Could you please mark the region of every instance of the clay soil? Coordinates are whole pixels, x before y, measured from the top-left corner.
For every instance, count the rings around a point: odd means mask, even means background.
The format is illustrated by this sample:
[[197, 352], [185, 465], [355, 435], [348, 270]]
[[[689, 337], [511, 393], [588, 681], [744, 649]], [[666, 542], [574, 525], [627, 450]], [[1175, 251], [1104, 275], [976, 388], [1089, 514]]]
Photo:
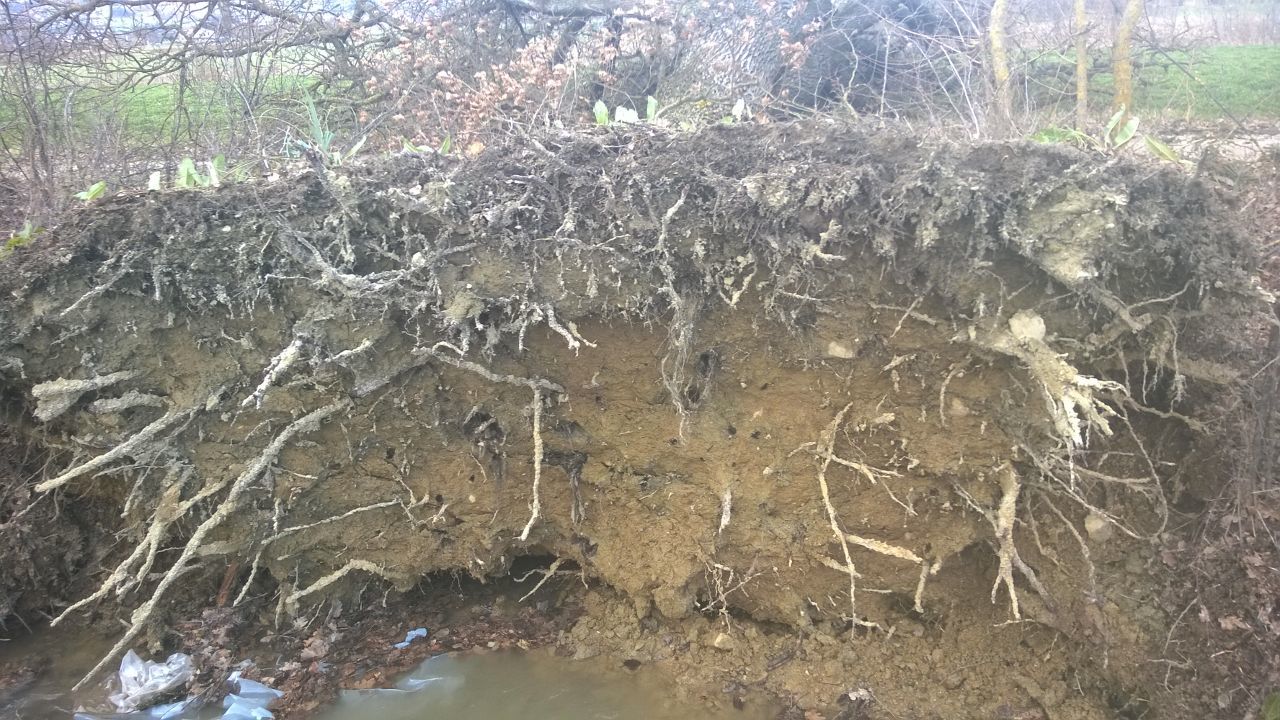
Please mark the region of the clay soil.
[[472, 158], [406, 157], [264, 185], [113, 198], [69, 218], [43, 245], [6, 258], [0, 285], [0, 405], [13, 436], [42, 454], [9, 480], [27, 505], [108, 508], [121, 542], [92, 560], [67, 552], [82, 586], [49, 588], [43, 610], [54, 616], [101, 586], [106, 591], [70, 616], [129, 628], [121, 645], [196, 649], [210, 685], [266, 631], [286, 661], [258, 665], [290, 693], [289, 714], [303, 716], [342, 685], [374, 685], [451, 642], [440, 637], [389, 659], [374, 650], [418, 622], [420, 581], [448, 573], [491, 581], [539, 567], [557, 572], [521, 612], [478, 616], [456, 645], [550, 644], [567, 656], [662, 666], [692, 691], [738, 702], [765, 692], [796, 717], [1239, 717], [1260, 708], [1274, 678], [1276, 546], [1267, 531], [1274, 485], [1255, 462], [1274, 441], [1260, 392], [1272, 334], [1257, 245], [1231, 222], [1234, 205], [1220, 187], [1174, 168], [1107, 161], [1060, 147], [927, 145], [831, 124], [720, 128], [689, 136], [643, 130], [519, 138]]

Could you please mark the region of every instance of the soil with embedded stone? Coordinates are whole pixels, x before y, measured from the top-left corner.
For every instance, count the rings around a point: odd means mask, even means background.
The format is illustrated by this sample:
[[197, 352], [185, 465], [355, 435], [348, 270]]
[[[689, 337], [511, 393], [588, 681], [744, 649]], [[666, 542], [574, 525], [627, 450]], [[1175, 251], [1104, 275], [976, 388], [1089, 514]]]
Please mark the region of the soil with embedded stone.
[[[1167, 652], [1186, 605], [1169, 590], [1169, 555], [1237, 471], [1223, 418], [1241, 418], [1270, 335], [1256, 247], [1230, 224], [1220, 191], [1181, 170], [1107, 161], [1070, 150], [1013, 144], [956, 148], [817, 123], [673, 134], [645, 128], [523, 138], [468, 159], [410, 155], [278, 183], [114, 198], [69, 218], [42, 245], [11, 256], [0, 282], [0, 407], [13, 432], [49, 456], [22, 486], [33, 497], [110, 507], [127, 541], [90, 568], [94, 611], [124, 618], [128, 643], [173, 644], [167, 627], [212, 596], [228, 607], [203, 621], [228, 633], [228, 618], [289, 628], [290, 642], [320, 645], [385, 595], [441, 571], [494, 579], [533, 559], [583, 582], [581, 618], [555, 640], [569, 655], [662, 664], [687, 683], [735, 697], [766, 690], [805, 712], [883, 712], [890, 716], [1091, 718], [1247, 710], [1254, 697], [1192, 698], [1164, 681], [1188, 670]], [[364, 680], [358, 643], [316, 690]]]

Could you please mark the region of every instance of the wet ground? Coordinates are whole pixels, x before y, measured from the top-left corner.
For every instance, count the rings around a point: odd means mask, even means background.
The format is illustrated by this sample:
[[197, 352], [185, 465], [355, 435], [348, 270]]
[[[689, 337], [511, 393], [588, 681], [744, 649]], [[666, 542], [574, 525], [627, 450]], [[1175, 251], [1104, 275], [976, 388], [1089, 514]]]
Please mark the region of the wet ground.
[[418, 720], [422, 718], [448, 718], [452, 720], [526, 720], [543, 718], [561, 720], [717, 720], [724, 718], [763, 720], [777, 716], [762, 706], [737, 710], [727, 703], [715, 708], [692, 699], [678, 698], [669, 679], [642, 667], [634, 671], [605, 669], [590, 662], [566, 660], [545, 652], [500, 652], [480, 654], [442, 655], [430, 659], [396, 683], [396, 689], [344, 691], [336, 705], [319, 716], [323, 720]]
[[[285, 693], [272, 707], [278, 720], [317, 717], [327, 720], [473, 719], [656, 720], [760, 720], [777, 717], [778, 708], [765, 696], [703, 692], [680, 682], [659, 664], [635, 660], [569, 659], [573, 653], [558, 645], [577, 616], [576, 582], [571, 578], [551, 581], [526, 603], [518, 602], [529, 590], [509, 580], [486, 584], [454, 580], [429, 583], [395, 603], [357, 613], [323, 614], [306, 624], [292, 624], [270, 631], [252, 621], [253, 611], [215, 608], [173, 627], [179, 641], [158, 654], [139, 648], [144, 659], [161, 660], [170, 650], [190, 654], [197, 673], [187, 692], [207, 699], [205, 709], [186, 713], [183, 718], [210, 720], [221, 716], [227, 676], [236, 671]], [[82, 627], [62, 626], [0, 636], [0, 719], [62, 720], [85, 708], [99, 717], [111, 717], [106, 680], [75, 694], [70, 689], [113, 644], [109, 625], [100, 632]], [[424, 628], [426, 635], [404, 644], [406, 632]]]
[[71, 694], [70, 689], [98, 660], [111, 647], [111, 639], [79, 628], [42, 628], [31, 634], [18, 633], [11, 639], [0, 641], [0, 717], [22, 720], [62, 720], [69, 717], [82, 704], [102, 699], [103, 690], [95, 688], [80, 694]]
[[[728, 700], [716, 706], [678, 693], [671, 679], [650, 668], [606, 668], [597, 663], [567, 660], [547, 651], [460, 651], [431, 657], [387, 687], [342, 691], [336, 704], [316, 715], [323, 720], [416, 720], [420, 718], [449, 718], [453, 720], [522, 720], [542, 718], [561, 720], [717, 720], [730, 717], [742, 720], [762, 720], [776, 716], [776, 711], [759, 704], [736, 710]], [[0, 644], [0, 666], [7, 669], [0, 683], [0, 716], [22, 720], [58, 720], [71, 717], [78, 708], [101, 705], [105, 692], [100, 686], [74, 694], [69, 689], [109, 645], [106, 640], [80, 632], [51, 630]], [[213, 705], [182, 717], [209, 719], [221, 716], [221, 709]]]

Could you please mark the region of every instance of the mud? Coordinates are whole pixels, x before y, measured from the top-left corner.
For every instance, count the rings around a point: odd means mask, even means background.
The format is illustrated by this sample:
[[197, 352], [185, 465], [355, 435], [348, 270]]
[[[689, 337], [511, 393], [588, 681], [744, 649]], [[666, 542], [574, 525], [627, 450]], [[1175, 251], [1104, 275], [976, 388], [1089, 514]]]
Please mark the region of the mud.
[[[340, 690], [390, 687], [396, 678], [436, 654], [529, 650], [550, 646], [576, 621], [581, 605], [571, 597], [555, 606], [519, 604], [514, 582], [501, 581], [484, 585], [466, 578], [425, 580], [420, 587], [388, 604], [377, 602], [345, 609], [340, 601], [326, 603], [312, 620], [288, 623], [263, 635], [263, 625], [251, 613], [229, 608], [207, 610], [201, 618], [177, 625], [182, 649], [192, 655], [201, 670], [196, 689], [216, 698], [226, 677], [235, 669], [285, 692], [273, 709], [280, 718], [306, 718], [335, 701]], [[404, 640], [407, 631], [426, 627], [429, 636], [398, 649], [395, 644]]]
[[46, 619], [42, 612], [71, 588], [73, 579], [84, 564], [87, 546], [86, 517], [96, 514], [90, 508], [61, 509], [57, 507], [53, 498], [41, 497], [33, 491], [26, 469], [36, 467], [48, 457], [48, 453], [32, 443], [23, 443], [6, 427], [0, 425], [0, 566], [5, 569], [0, 575], [0, 628], [15, 632], [40, 624]]
[[349, 611], [438, 571], [497, 578], [532, 557], [586, 581], [585, 615], [561, 643], [571, 653], [663, 663], [699, 687], [766, 689], [810, 713], [871, 704], [892, 716], [1135, 717], [1183, 702], [1156, 684], [1166, 668], [1152, 666], [1180, 610], [1162, 596], [1160, 550], [1230, 478], [1229, 451], [1211, 427], [1260, 359], [1268, 328], [1253, 246], [1232, 228], [1212, 188], [1176, 170], [1098, 160], [1063, 148], [934, 146], [832, 124], [718, 128], [692, 137], [643, 130], [517, 139], [470, 160], [414, 156], [267, 185], [115, 198], [68, 220], [44, 246], [8, 258], [0, 308], [0, 387], [11, 432], [53, 453], [30, 492], [118, 509], [128, 542], [93, 572], [102, 589], [84, 608], [127, 618], [121, 644], [165, 645], [169, 610], [214, 598], [282, 625], [337, 600]]
[[[525, 605], [517, 601], [528, 589], [507, 579], [484, 584], [465, 578], [427, 578], [412, 592], [397, 596], [394, 603], [355, 607], [344, 612], [340, 601], [328, 604], [314, 617], [267, 630], [269, 623], [257, 618], [252, 608], [209, 608], [196, 617], [173, 624], [171, 649], [191, 655], [198, 674], [184, 693], [216, 706], [232, 672], [269, 684], [285, 693], [272, 707], [277, 718], [308, 718], [337, 699], [340, 690], [389, 687], [397, 677], [433, 655], [531, 651], [553, 646], [578, 617], [582, 604], [570, 593], [552, 606], [544, 599]], [[77, 709], [112, 714], [105, 688], [95, 685], [73, 694], [67, 690], [109, 649], [115, 637], [81, 628], [37, 628], [33, 634], [20, 633], [0, 646], [0, 714], [34, 720], [65, 718]], [[429, 628], [429, 638], [396, 648], [410, 628]]]

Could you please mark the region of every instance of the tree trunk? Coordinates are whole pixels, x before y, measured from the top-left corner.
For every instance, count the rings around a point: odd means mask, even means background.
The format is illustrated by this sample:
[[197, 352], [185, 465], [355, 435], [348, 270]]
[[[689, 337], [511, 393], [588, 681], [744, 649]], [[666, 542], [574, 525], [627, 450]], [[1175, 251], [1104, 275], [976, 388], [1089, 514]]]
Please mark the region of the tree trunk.
[[1012, 107], [1010, 73], [1006, 43], [1007, 36], [1006, 27], [1009, 0], [995, 0], [991, 12], [988, 29], [996, 108], [996, 123], [1000, 132], [1007, 131], [1012, 122]]
[[1074, 7], [1074, 22], [1076, 69], [1076, 88], [1075, 125], [1077, 130], [1085, 131], [1088, 120], [1088, 86], [1089, 62], [1087, 37], [1088, 29], [1087, 25], [1086, 0], [1075, 0]]
[[1132, 81], [1132, 41], [1134, 30], [1144, 10], [1144, 0], [1126, 0], [1123, 15], [1117, 27], [1113, 45], [1113, 70], [1115, 89], [1115, 110], [1124, 109], [1126, 117], [1132, 109], [1133, 92]]

